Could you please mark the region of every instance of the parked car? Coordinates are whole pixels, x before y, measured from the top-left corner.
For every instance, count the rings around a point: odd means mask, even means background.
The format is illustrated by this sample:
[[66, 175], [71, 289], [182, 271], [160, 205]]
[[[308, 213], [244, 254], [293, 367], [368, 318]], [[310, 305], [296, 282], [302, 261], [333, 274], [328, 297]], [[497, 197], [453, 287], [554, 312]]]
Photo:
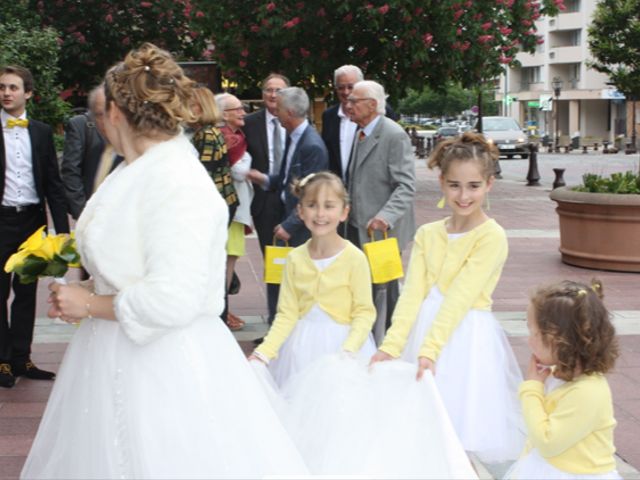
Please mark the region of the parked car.
[[501, 154], [506, 156], [510, 159], [517, 155], [524, 159], [528, 158], [529, 152], [529, 140], [528, 136], [522, 129], [516, 120], [510, 117], [498, 116], [488, 116], [482, 118], [483, 126], [483, 134], [488, 140], [496, 144]]
[[438, 128], [434, 136], [434, 145], [445, 139], [459, 135], [458, 126], [445, 126]]

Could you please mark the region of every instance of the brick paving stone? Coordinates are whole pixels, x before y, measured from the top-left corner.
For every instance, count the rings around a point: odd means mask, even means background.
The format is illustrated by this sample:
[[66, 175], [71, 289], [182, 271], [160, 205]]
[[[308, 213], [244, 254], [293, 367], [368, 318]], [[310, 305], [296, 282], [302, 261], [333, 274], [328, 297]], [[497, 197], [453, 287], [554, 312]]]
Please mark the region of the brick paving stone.
[[46, 406], [46, 402], [5, 402], [0, 404], [0, 418], [9, 417], [34, 418], [40, 418], [43, 414]]
[[0, 456], [0, 480], [18, 480], [20, 472], [24, 463], [24, 457], [20, 456]]

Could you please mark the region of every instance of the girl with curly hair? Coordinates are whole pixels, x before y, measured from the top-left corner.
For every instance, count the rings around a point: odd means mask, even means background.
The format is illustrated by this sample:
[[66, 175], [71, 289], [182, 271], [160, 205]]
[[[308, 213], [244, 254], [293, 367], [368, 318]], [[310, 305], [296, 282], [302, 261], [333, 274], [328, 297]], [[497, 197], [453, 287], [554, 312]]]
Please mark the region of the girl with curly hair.
[[527, 313], [527, 323], [529, 330], [529, 345], [532, 351], [526, 380], [520, 387], [519, 393], [528, 432], [528, 441], [525, 455], [515, 464], [507, 478], [518, 479], [534, 478], [539, 479], [619, 479], [614, 455], [613, 432], [616, 425], [610, 388], [604, 374], [613, 368], [618, 352], [618, 346], [610, 315], [602, 301], [603, 286], [599, 280], [593, 280], [590, 286], [581, 283], [566, 281], [538, 288], [533, 295]]

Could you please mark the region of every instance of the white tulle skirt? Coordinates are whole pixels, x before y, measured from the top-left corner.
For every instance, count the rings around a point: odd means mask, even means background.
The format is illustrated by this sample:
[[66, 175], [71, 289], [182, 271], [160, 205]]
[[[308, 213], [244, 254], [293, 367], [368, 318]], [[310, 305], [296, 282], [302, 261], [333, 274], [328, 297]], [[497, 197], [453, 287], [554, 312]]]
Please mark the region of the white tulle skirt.
[[[428, 372], [420, 382], [416, 381], [416, 367], [406, 362], [398, 361], [376, 363], [372, 368], [367, 367], [368, 360], [344, 354], [335, 354], [321, 357], [298, 375], [291, 378], [282, 391], [284, 401], [268, 378], [263, 378], [263, 386], [271, 390], [270, 397], [278, 409], [283, 412], [283, 419], [313, 475], [319, 475], [323, 478], [464, 479], [477, 478], [465, 452], [454, 431], [432, 377]], [[257, 375], [265, 377], [268, 371], [256, 362], [252, 362]]]
[[[435, 381], [456, 431], [465, 449], [475, 453], [484, 463], [501, 463], [517, 459], [521, 453], [525, 443], [526, 433], [517, 392], [523, 376], [503, 330], [490, 311], [470, 310], [458, 326], [443, 349], [436, 363]], [[402, 356], [404, 360], [416, 363], [420, 349], [444, 298], [435, 285], [422, 305]]]
[[175, 330], [148, 345], [140, 346], [131, 342], [117, 322], [97, 319], [83, 321], [68, 347], [35, 440], [21, 474], [22, 478], [100, 478], [171, 478], [262, 478], [266, 476], [303, 476], [308, 472], [302, 459], [255, 377], [237, 343], [219, 318], [205, 318], [187, 327]]
[[[269, 363], [269, 369], [279, 387], [283, 387], [289, 378], [299, 373], [305, 369], [320, 357], [329, 354], [341, 352], [343, 344], [350, 332], [351, 326], [338, 323], [316, 305], [302, 318], [298, 321], [295, 328], [280, 349], [278, 357]], [[369, 336], [357, 354], [368, 359], [376, 352], [373, 336], [369, 333]]]
[[552, 465], [543, 458], [536, 449], [533, 449], [515, 463], [504, 478], [511, 480], [573, 480], [620, 480], [622, 478], [616, 470], [601, 474], [576, 474], [560, 470]]

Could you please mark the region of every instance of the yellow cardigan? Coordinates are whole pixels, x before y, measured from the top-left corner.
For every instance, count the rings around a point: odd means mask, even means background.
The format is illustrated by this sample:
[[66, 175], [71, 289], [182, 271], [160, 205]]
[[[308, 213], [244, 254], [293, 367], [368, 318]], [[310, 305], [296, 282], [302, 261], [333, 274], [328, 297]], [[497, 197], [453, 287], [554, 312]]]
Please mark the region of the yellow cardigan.
[[365, 254], [349, 242], [345, 241], [346, 247], [331, 264], [322, 271], [318, 270], [309, 254], [308, 242], [290, 252], [287, 258], [279, 296], [277, 312], [274, 322], [262, 344], [256, 348], [257, 352], [271, 359], [276, 357], [281, 346], [289, 336], [299, 320], [316, 304], [338, 323], [352, 326], [350, 332], [343, 345], [343, 349], [350, 352], [357, 352], [362, 347], [374, 323], [376, 313], [372, 298], [371, 275]]
[[379, 349], [397, 358], [404, 348], [409, 334], [416, 320], [420, 307], [433, 285], [437, 286], [445, 298], [419, 352], [419, 356], [424, 356], [436, 361], [453, 332], [470, 309], [491, 310], [492, 301], [491, 297], [499, 278], [509, 250], [505, 232], [495, 221], [491, 219], [459, 237], [449, 241], [444, 220], [423, 225], [416, 233], [412, 250], [406, 281], [394, 312], [391, 327]]
[[522, 383], [519, 391], [524, 417], [528, 432], [528, 448], [536, 448], [542, 457], [558, 469], [575, 474], [598, 474], [613, 471], [616, 467], [614, 452], [613, 433], [616, 423], [614, 417], [611, 392], [606, 378], [602, 374], [582, 375], [550, 392], [545, 396], [543, 382], [529, 380]]

